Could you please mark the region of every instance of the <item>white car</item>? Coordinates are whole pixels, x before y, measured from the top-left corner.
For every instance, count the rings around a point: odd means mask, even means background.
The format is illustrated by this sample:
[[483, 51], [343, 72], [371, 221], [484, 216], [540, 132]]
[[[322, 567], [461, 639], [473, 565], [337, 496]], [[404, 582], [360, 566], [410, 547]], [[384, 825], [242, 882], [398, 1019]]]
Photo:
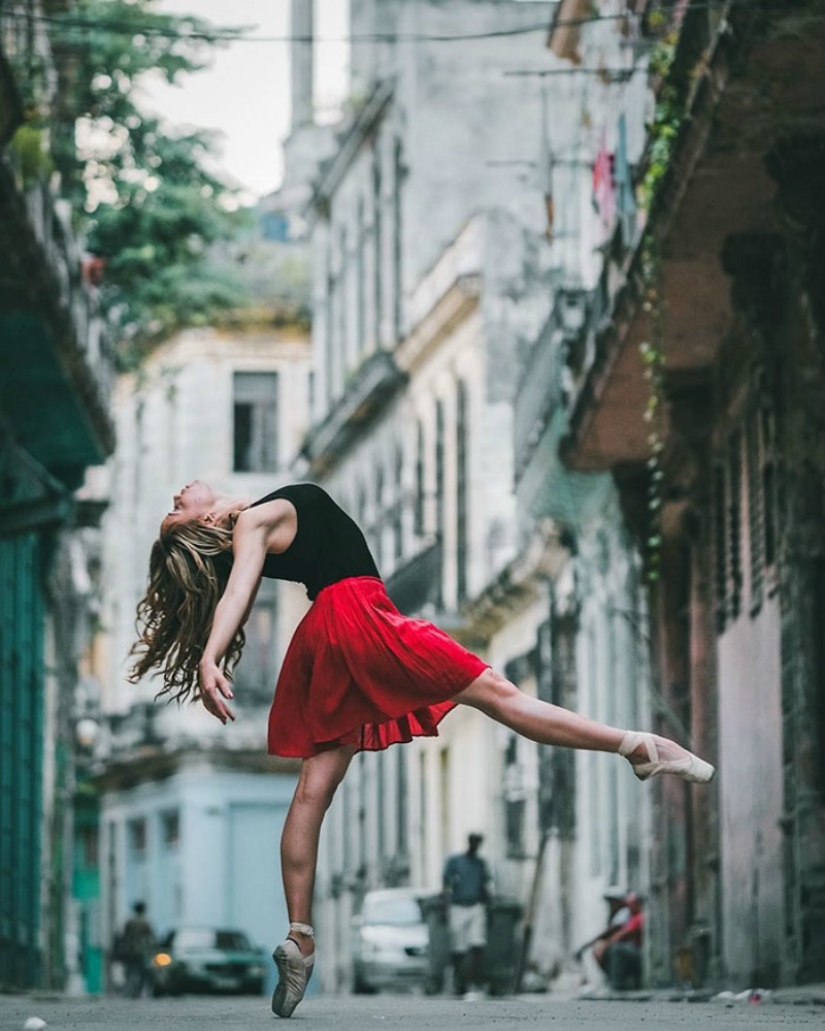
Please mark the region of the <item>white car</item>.
[[430, 978], [429, 931], [423, 903], [434, 894], [421, 889], [407, 888], [395, 888], [372, 891], [366, 894], [361, 914], [353, 918], [353, 991], [359, 993], [410, 987], [426, 987]]

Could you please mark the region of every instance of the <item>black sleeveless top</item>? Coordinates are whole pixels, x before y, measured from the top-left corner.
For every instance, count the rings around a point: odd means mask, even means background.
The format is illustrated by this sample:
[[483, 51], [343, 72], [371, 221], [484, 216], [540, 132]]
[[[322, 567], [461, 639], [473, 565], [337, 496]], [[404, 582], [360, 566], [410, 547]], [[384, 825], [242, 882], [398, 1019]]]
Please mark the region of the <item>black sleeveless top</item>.
[[353, 519], [319, 486], [307, 483], [285, 486], [254, 502], [250, 508], [282, 497], [293, 504], [297, 512], [297, 533], [291, 545], [283, 553], [266, 555], [262, 575], [268, 578], [287, 580], [304, 584], [310, 599], [314, 600], [321, 589], [348, 577], [361, 576], [379, 577], [379, 572], [363, 534]]

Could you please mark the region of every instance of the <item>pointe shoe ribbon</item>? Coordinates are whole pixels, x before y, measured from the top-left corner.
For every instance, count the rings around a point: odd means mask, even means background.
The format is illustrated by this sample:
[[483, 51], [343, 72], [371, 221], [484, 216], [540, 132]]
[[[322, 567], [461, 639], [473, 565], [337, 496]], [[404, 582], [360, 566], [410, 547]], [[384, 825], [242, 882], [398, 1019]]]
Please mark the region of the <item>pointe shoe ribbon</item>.
[[312, 973], [316, 953], [304, 957], [294, 939], [288, 937], [284, 942], [277, 946], [273, 953], [279, 976], [278, 983], [273, 994], [271, 1007], [274, 1014], [283, 1018], [289, 1018], [303, 998]]
[[619, 747], [619, 754], [628, 758], [641, 744], [645, 745], [649, 760], [647, 763], [631, 764], [636, 777], [642, 781], [661, 774], [671, 774], [689, 782], [704, 783], [710, 782], [715, 774], [714, 766], [686, 750], [683, 758], [661, 761], [654, 736], [650, 733], [635, 731], [627, 731]]

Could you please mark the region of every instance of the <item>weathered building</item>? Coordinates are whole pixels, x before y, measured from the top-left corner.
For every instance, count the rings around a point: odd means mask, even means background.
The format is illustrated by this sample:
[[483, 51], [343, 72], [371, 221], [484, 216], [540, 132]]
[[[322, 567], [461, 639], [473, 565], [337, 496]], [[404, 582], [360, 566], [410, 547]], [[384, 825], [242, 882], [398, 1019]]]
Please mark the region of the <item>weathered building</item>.
[[[641, 27], [654, 44], [657, 102], [647, 147], [633, 175], [645, 208], [643, 232], [634, 246], [613, 238], [584, 326], [568, 351], [567, 433], [562, 452], [571, 469], [612, 472], [627, 524], [656, 579], [649, 592], [652, 678], [662, 697], [653, 711], [658, 730], [684, 726], [695, 750], [718, 763], [719, 777], [708, 789], [689, 789], [675, 782], [655, 785], [650, 857], [649, 974], [657, 981], [723, 979], [733, 985], [789, 983], [822, 978], [823, 875], [825, 848], [822, 742], [823, 666], [818, 624], [822, 589], [823, 520], [822, 201], [824, 140], [822, 51], [825, 20], [822, 4], [802, 0], [781, 6], [681, 3], [651, 19], [641, 3]], [[583, 27], [573, 48], [591, 31]]]
[[[334, 154], [315, 180], [312, 221], [314, 387], [313, 424], [304, 447], [307, 475], [324, 483], [364, 527], [392, 596], [405, 612], [425, 614], [502, 666], [525, 650], [520, 635], [496, 643], [471, 606], [515, 560], [520, 549], [513, 484], [513, 404], [522, 352], [537, 333], [549, 308], [549, 269], [540, 218], [545, 205], [525, 143], [541, 129], [542, 98], [528, 78], [503, 73], [542, 64], [542, 33], [533, 6], [513, 3], [353, 3], [352, 81], [357, 101]], [[349, 984], [350, 917], [370, 887], [408, 882], [438, 890], [445, 856], [463, 847], [469, 829], [488, 831], [488, 850], [501, 894], [523, 895], [538, 845], [531, 817], [536, 805], [535, 750], [525, 757], [527, 806], [518, 839], [509, 850], [504, 844], [506, 764], [514, 748], [509, 736], [469, 709], [450, 714], [436, 739], [357, 758], [336, 799], [324, 832], [317, 890], [319, 936], [328, 943], [317, 974], [330, 990]], [[512, 769], [507, 776], [513, 813], [521, 802]]]
[[[552, 306], [545, 323], [525, 353], [515, 405], [514, 472], [519, 522], [525, 535], [543, 525], [553, 528], [546, 545], [537, 540], [533, 571], [517, 585], [506, 585], [515, 599], [528, 587], [540, 592], [541, 604], [520, 614], [500, 605], [496, 617], [504, 636], [520, 625], [525, 645], [521, 662], [511, 666], [515, 679], [534, 678], [540, 696], [614, 726], [645, 727], [658, 704], [655, 680], [649, 675], [643, 571], [636, 543], [625, 525], [620, 491], [610, 475], [582, 475], [565, 467], [558, 450], [567, 430], [567, 408], [578, 386], [575, 373], [578, 361], [588, 361], [605, 317], [605, 255], [616, 249], [629, 253], [639, 241], [639, 220], [630, 175], [641, 159], [651, 95], [648, 77], [649, 52], [640, 39], [614, 17], [623, 5], [557, 4], [550, 27], [548, 65], [532, 77], [546, 101], [536, 163], [544, 170], [545, 209], [541, 226], [547, 237], [552, 273]], [[547, 979], [567, 969], [572, 977], [594, 978], [596, 968], [570, 966], [571, 954], [605, 925], [604, 888], [613, 883], [647, 894], [649, 883], [647, 843], [652, 828], [648, 794], [614, 756], [538, 748], [536, 823], [541, 844], [535, 868], [536, 900], [529, 965]], [[681, 737], [683, 728], [670, 726], [669, 735]]]
[[81, 659], [95, 629], [94, 551], [82, 526], [98, 517], [96, 506], [77, 503], [74, 495], [88, 466], [102, 462], [114, 447], [114, 428], [108, 405], [113, 365], [104, 326], [97, 315], [94, 291], [81, 280], [81, 255], [72, 232], [70, 212], [48, 183], [50, 161], [45, 124], [55, 98], [56, 81], [40, 3], [33, 1], [4, 6], [0, 16], [0, 518], [0, 987], [64, 986], [76, 958], [67, 944], [74, 929], [71, 905], [74, 841], [72, 802], [75, 787], [76, 701]]

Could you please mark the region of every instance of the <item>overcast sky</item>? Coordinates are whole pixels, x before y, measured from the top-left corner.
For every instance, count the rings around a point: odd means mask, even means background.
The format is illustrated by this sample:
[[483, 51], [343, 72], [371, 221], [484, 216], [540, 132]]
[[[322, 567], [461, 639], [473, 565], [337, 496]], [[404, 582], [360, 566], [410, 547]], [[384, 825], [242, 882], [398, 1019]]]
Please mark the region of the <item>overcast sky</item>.
[[[290, 125], [289, 44], [282, 38], [289, 35], [289, 0], [157, 0], [157, 9], [172, 13], [190, 13], [219, 25], [250, 26], [250, 36], [280, 37], [281, 41], [237, 42], [216, 51], [210, 68], [182, 79], [182, 85], [173, 88], [158, 80], [145, 83], [145, 105], [174, 123], [218, 130], [217, 167], [247, 192], [250, 200], [276, 189], [282, 174], [281, 143]], [[315, 96], [319, 117], [330, 119], [347, 93], [348, 46], [346, 42], [349, 0], [316, 0], [316, 77]]]

